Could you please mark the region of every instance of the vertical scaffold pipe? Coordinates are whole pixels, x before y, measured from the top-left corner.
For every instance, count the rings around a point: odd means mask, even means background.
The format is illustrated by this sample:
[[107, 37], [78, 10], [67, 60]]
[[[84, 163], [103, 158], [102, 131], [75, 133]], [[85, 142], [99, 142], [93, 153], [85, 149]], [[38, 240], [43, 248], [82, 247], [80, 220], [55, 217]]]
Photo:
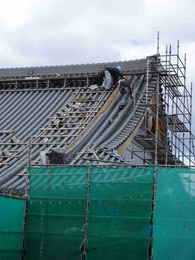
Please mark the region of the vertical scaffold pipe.
[[80, 246], [81, 260], [85, 260], [87, 256], [88, 240], [88, 229], [89, 213], [90, 201], [91, 183], [92, 171], [91, 167], [89, 167], [87, 168], [86, 183], [86, 194], [85, 211], [83, 227], [83, 239]]
[[158, 163], [158, 147], [159, 131], [159, 91], [160, 81], [159, 83], [160, 79], [159, 74], [158, 72], [157, 84], [156, 93], [156, 122], [155, 137], [155, 165], [159, 164]]
[[148, 56], [147, 60], [147, 64], [146, 79], [146, 105], [148, 102], [148, 95], [149, 81], [149, 72], [150, 60]]

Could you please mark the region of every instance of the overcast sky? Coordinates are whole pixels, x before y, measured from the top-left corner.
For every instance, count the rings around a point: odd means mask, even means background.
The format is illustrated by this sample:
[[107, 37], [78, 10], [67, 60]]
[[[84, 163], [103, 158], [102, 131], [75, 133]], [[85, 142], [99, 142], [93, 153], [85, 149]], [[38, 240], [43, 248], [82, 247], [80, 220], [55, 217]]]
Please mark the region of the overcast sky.
[[177, 38], [180, 40], [181, 54], [187, 53], [188, 82], [195, 81], [195, 0], [101, 0], [11, 0], [0, 0], [1, 5], [0, 26], [0, 66], [5, 67], [39, 65], [54, 65], [108, 61], [126, 60], [140, 58], [156, 53], [156, 33], [160, 30], [161, 44], [160, 49], [163, 54], [166, 44], [172, 44], [173, 51], [176, 47]]

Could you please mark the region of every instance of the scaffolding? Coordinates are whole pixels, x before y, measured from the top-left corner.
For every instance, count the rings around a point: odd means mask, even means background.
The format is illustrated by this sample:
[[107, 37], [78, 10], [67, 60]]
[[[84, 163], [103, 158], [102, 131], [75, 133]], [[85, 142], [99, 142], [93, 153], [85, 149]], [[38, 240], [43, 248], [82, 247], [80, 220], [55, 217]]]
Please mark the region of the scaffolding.
[[[194, 142], [194, 137], [192, 133], [192, 82], [189, 87], [186, 83], [186, 53], [183, 60], [182, 60], [179, 53], [179, 41], [177, 44], [177, 53], [173, 55], [171, 47], [167, 47], [164, 55], [157, 54], [156, 65], [151, 66], [151, 65], [148, 61], [147, 65], [146, 79], [147, 79], [152, 75], [156, 74], [156, 90], [153, 96], [153, 102], [152, 102], [146, 98], [148, 112], [145, 117], [145, 135], [136, 135], [135, 140], [143, 150], [142, 155], [143, 163], [148, 164], [175, 165], [180, 166], [184, 165], [193, 166], [195, 157]], [[152, 117], [154, 127], [152, 132], [148, 130], [148, 120]], [[151, 159], [146, 158], [149, 154], [153, 155]], [[138, 154], [140, 151], [133, 151]], [[146, 87], [146, 93], [148, 90], [148, 87]], [[148, 96], [147, 92], [146, 97]]]
[[[145, 88], [145, 114], [141, 131], [136, 132], [134, 139], [128, 148], [131, 154], [136, 156], [142, 163], [134, 163], [132, 155], [130, 159], [131, 164], [154, 165], [159, 165], [194, 166], [195, 156], [195, 147], [194, 142], [195, 138], [192, 133], [192, 83], [189, 87], [186, 82], [186, 54], [182, 60], [179, 51], [179, 43], [178, 41], [176, 54], [173, 54], [171, 47], [167, 47], [164, 55], [159, 54], [159, 42], [157, 49], [157, 55], [147, 57], [144, 69], [129, 71], [126, 76], [145, 74], [146, 87]], [[96, 82], [97, 73], [83, 73], [72, 75], [49, 75], [42, 77], [31, 77], [0, 79], [0, 94], [6, 94], [3, 92], [32, 91], [46, 91], [61, 90], [63, 94], [67, 90], [75, 98], [71, 100], [71, 107], [67, 109], [67, 103], [55, 114], [48, 117], [48, 123], [45, 128], [41, 128], [37, 135], [31, 137], [29, 144], [27, 141], [19, 142], [13, 139], [11, 143], [4, 143], [2, 144], [13, 147], [20, 144], [22, 148], [27, 146], [35, 150], [36, 147], [42, 146], [43, 150], [50, 147], [55, 148], [73, 144], [80, 134], [92, 120], [102, 106], [111, 94], [111, 91], [88, 90], [88, 87]], [[78, 111], [76, 107], [77, 103], [85, 104], [84, 110]], [[148, 129], [148, 121], [152, 121], [152, 129]], [[155, 84], [155, 90], [151, 89], [151, 84]], [[4, 129], [1, 134], [8, 134]], [[35, 161], [39, 163], [40, 158]], [[1, 157], [5, 157], [4, 153]], [[73, 107], [72, 103], [75, 103]]]
[[[195, 161], [195, 147], [194, 142], [195, 138], [192, 133], [192, 83], [189, 87], [186, 82], [186, 53], [183, 60], [180, 56], [179, 49], [179, 43], [178, 41], [176, 54], [172, 53], [171, 45], [167, 47], [164, 55], [159, 54], [159, 48], [154, 62], [154, 56], [147, 57], [146, 69], [145, 73], [146, 81], [145, 95], [146, 99], [146, 109], [150, 113], [145, 113], [144, 124], [141, 128], [142, 131], [145, 128], [144, 132], [136, 134], [134, 140], [137, 149], [131, 148], [131, 153], [136, 155], [145, 165], [183, 166], [193, 166]], [[68, 88], [80, 96], [83, 92], [81, 90], [94, 83], [95, 75], [90, 75], [90, 77], [66, 78], [60, 79], [62, 84], [59, 84], [59, 79], [48, 79], [47, 83], [41, 88], [48, 90], [60, 85], [63, 90]], [[55, 147], [59, 144], [54, 140], [50, 142], [45, 143], [41, 141], [50, 138], [73, 138], [73, 136], [57, 135], [46, 135], [41, 134], [33, 137], [32, 145], [51, 145]], [[150, 86], [152, 77], [155, 83], [155, 91], [152, 96], [152, 100], [148, 97], [151, 97]], [[148, 131], [148, 119], [152, 117], [153, 127], [152, 131]], [[56, 128], [47, 128], [41, 129], [41, 132], [49, 130], [55, 131]], [[58, 117], [50, 118], [52, 123], [54, 119], [65, 119], [64, 114], [63, 117]], [[41, 84], [36, 83], [39, 90]], [[67, 128], [59, 128], [62, 130], [67, 130]], [[81, 123], [77, 129], [81, 129]], [[80, 113], [74, 117], [79, 117]], [[131, 76], [130, 72], [127, 76]], [[70, 120], [70, 113], [68, 117]], [[56, 130], [59, 130], [58, 126]]]

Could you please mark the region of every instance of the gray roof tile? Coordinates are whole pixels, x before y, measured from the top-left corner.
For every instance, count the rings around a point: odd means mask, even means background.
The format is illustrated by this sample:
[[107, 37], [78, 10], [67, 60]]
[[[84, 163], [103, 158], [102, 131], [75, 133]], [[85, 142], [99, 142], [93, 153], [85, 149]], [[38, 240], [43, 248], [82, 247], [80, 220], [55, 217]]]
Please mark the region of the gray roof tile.
[[54, 75], [57, 73], [62, 75], [83, 74], [93, 74], [97, 73], [103, 69], [108, 66], [113, 66], [115, 67], [120, 65], [123, 72], [127, 72], [142, 71], [146, 69], [146, 59], [141, 59], [139, 60], [125, 61], [121, 62], [99, 63], [90, 64], [72, 65], [53, 66], [37, 67], [29, 67], [7, 68], [1, 68], [0, 71], [0, 78], [10, 78], [17, 77], [38, 76], [43, 76]]
[[[27, 141], [34, 135], [40, 133], [40, 128], [47, 127], [49, 116], [54, 116], [66, 103], [71, 103], [75, 96], [75, 92], [71, 92], [67, 90], [48, 90], [46, 91], [30, 91], [6, 93], [0, 97], [0, 123], [1, 129], [8, 129], [16, 130], [16, 138], [21, 141]], [[90, 144], [89, 137], [91, 141], [96, 134], [97, 137], [93, 143], [97, 146], [93, 147], [97, 152], [100, 159], [106, 158], [104, 160], [120, 162], [121, 160], [110, 152], [102, 152], [98, 151], [99, 145], [104, 148], [104, 136], [106, 133], [108, 137], [117, 136], [109, 143], [118, 144], [122, 140], [128, 136], [128, 121], [132, 121], [132, 116], [130, 116], [130, 110], [126, 110], [124, 109], [118, 117], [119, 112], [115, 111], [115, 106], [110, 106], [110, 110], [106, 112], [107, 119], [109, 116], [114, 118], [114, 123], [107, 132], [105, 122], [100, 123], [93, 134], [94, 128], [87, 138], [81, 138], [79, 146], [78, 152], [85, 148], [86, 144]], [[34, 70], [34, 75], [46, 75], [50, 73], [62, 73], [67, 74], [84, 73], [96, 73], [101, 70], [106, 66], [115, 66], [120, 65], [123, 71], [130, 72], [134, 71], [143, 72], [146, 67], [146, 59], [141, 60], [122, 62], [94, 64], [44, 67], [26, 68], [0, 69], [0, 77], [8, 75], [12, 77], [21, 75], [19, 77], [30, 75]], [[24, 192], [25, 179], [17, 174], [20, 173], [26, 168], [28, 160], [28, 149], [23, 145], [11, 146], [1, 145], [2, 150], [21, 148], [21, 151], [18, 158], [13, 158], [10, 162], [10, 166], [0, 168], [0, 192], [10, 192], [17, 193]], [[37, 160], [40, 151], [48, 148], [50, 146], [44, 145], [35, 145], [31, 151], [33, 160]], [[144, 91], [145, 81], [143, 80], [143, 76], [132, 76], [132, 82], [134, 82], [135, 87], [137, 86]], [[10, 142], [10, 136], [3, 136], [3, 141]], [[85, 162], [85, 155], [84, 159], [78, 158], [77, 162]], [[122, 125], [119, 119], [119, 116], [123, 119]], [[70, 132], [75, 134], [75, 129]], [[124, 133], [122, 137], [120, 137], [120, 133]], [[105, 99], [109, 97], [108, 93]], [[102, 93], [100, 97], [104, 97]], [[55, 134], [59, 134], [59, 132], [55, 132]], [[104, 135], [101, 134], [103, 130]]]

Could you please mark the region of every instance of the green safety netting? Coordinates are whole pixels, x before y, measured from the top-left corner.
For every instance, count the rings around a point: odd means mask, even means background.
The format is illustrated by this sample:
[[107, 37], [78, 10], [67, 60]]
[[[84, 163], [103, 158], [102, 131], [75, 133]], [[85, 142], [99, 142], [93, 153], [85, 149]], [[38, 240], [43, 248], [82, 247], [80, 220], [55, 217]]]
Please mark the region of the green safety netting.
[[25, 242], [26, 258], [27, 260], [42, 259], [66, 259], [79, 259], [80, 255], [80, 251], [79, 250], [82, 239], [83, 218], [85, 203], [85, 196], [86, 168], [82, 167], [74, 168], [59, 168], [51, 168], [30, 168], [30, 186], [29, 195], [30, 199], [28, 204], [27, 217], [27, 221], [25, 231]]
[[0, 259], [3, 260], [20, 260], [22, 255], [23, 249], [23, 240], [24, 224], [25, 204], [25, 200], [6, 197], [0, 197], [0, 207], [1, 211], [0, 218]]
[[[84, 259], [99, 259], [122, 259], [141, 260], [148, 259], [148, 250], [151, 243], [151, 237], [153, 237], [153, 260], [165, 260], [190, 260], [195, 259], [194, 239], [195, 233], [195, 171], [187, 168], [159, 168], [154, 172], [153, 168], [88, 167], [36, 167], [30, 169], [30, 179], [29, 198], [27, 204], [24, 247], [25, 260], [38, 259], [48, 260], [53, 259]], [[23, 234], [25, 201], [20, 199], [0, 197], [0, 204], [3, 214], [0, 215], [0, 260], [20, 260], [23, 249]], [[152, 208], [154, 198], [153, 227], [152, 229]]]
[[154, 260], [195, 260], [195, 170], [184, 168], [159, 168], [156, 177], [157, 182], [156, 189], [157, 187], [156, 195], [154, 213], [154, 246], [153, 250]]
[[153, 173], [152, 169], [146, 168], [92, 168], [91, 191], [90, 195], [91, 205], [89, 212], [88, 248], [87, 253], [88, 259], [133, 259], [147, 259], [148, 249], [150, 244], [151, 232], [152, 199]]
[[151, 223], [152, 209], [153, 187], [153, 168], [130, 168], [72, 167], [36, 167], [29, 169], [30, 175], [30, 183], [29, 198], [27, 214], [27, 221], [25, 231], [25, 243], [26, 259], [30, 260], [39, 259], [70, 259], [72, 260], [81, 259], [81, 255], [86, 255], [87, 259], [120, 259], [131, 259], [142, 260], [147, 259], [148, 251], [151, 239]]

